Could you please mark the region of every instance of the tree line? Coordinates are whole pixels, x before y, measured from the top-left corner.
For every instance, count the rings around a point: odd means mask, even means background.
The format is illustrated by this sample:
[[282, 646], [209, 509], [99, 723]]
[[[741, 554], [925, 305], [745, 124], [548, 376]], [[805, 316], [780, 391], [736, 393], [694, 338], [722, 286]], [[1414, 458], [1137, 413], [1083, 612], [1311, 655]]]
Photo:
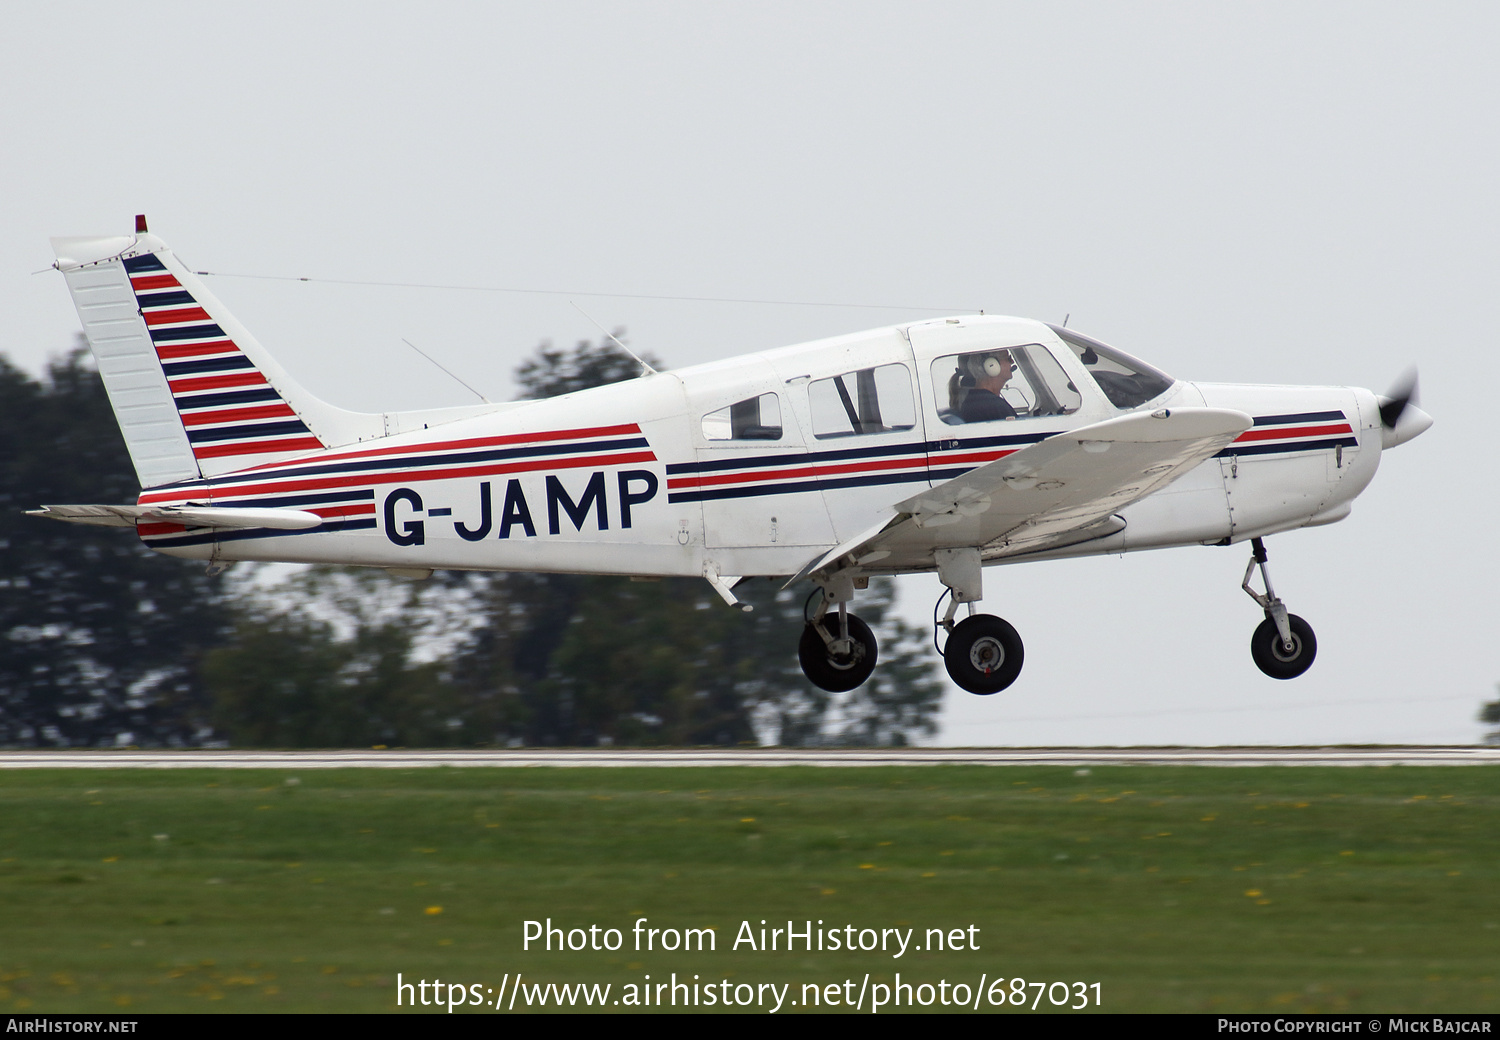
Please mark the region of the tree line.
[[[872, 680], [850, 694], [830, 695], [804, 680], [795, 658], [807, 590], [779, 591], [779, 582], [750, 582], [735, 591], [756, 608], [750, 615], [728, 609], [702, 580], [638, 582], [620, 578], [515, 573], [441, 572], [425, 582], [402, 581], [381, 570], [240, 565], [220, 575], [207, 574], [202, 563], [152, 554], [127, 530], [50, 522], [23, 513], [44, 503], [132, 503], [140, 490], [101, 383], [81, 346], [35, 379], [0, 356], [0, 747], [271, 745], [275, 747], [701, 745], [905, 744], [934, 731], [942, 691], [923, 634], [894, 615], [890, 580], [873, 580], [859, 611], [880, 636], [882, 665]], [[609, 342], [582, 342], [570, 351], [544, 344], [515, 373], [524, 397], [541, 398], [635, 377], [637, 361]]]

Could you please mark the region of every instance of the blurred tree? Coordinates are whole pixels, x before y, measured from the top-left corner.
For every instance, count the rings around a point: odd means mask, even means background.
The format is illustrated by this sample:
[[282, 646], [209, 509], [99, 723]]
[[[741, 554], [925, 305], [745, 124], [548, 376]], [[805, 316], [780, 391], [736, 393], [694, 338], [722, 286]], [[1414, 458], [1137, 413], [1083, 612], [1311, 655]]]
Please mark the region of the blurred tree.
[[[522, 362], [516, 369], [516, 380], [522, 390], [521, 399], [541, 399], [635, 378], [642, 374], [642, 364], [613, 342], [602, 340], [596, 345], [586, 339], [578, 342], [571, 352], [554, 347], [548, 340], [539, 345], [534, 356]], [[653, 369], [660, 370], [666, 367], [649, 352], [640, 356]], [[617, 327], [611, 335], [617, 340], [624, 342], [625, 330]]]
[[470, 745], [489, 741], [498, 723], [492, 704], [452, 685], [429, 652], [445, 619], [444, 610], [424, 599], [420, 587], [369, 569], [313, 567], [268, 590], [245, 582], [237, 599], [238, 620], [232, 644], [209, 652], [203, 674], [214, 693], [213, 721], [239, 745], [340, 747], [377, 745], [430, 746]]
[[636, 582], [621, 578], [514, 574], [469, 575], [461, 579], [476, 591], [492, 624], [476, 627], [453, 660], [452, 679], [503, 704], [501, 739], [537, 745], [651, 744], [738, 744], [766, 739], [785, 744], [903, 744], [933, 732], [943, 686], [934, 678], [924, 637], [889, 612], [895, 584], [880, 578], [860, 597], [859, 611], [881, 637], [881, 664], [872, 680], [850, 694], [832, 695], [807, 683], [795, 658], [806, 592], [781, 592], [770, 582], [743, 583], [735, 593], [755, 607], [753, 614], [727, 609], [705, 582], [688, 579]]
[[[1489, 725], [1500, 727], [1500, 699], [1485, 703], [1482, 707], [1478, 717], [1479, 721]], [[1500, 744], [1500, 728], [1496, 728], [1485, 735], [1485, 743]], [[1497, 684], [1497, 690], [1500, 690], [1500, 684]]]
[[145, 745], [200, 743], [210, 737], [206, 699], [195, 667], [205, 649], [223, 638], [225, 623], [217, 579], [205, 575], [202, 564], [165, 558], [148, 551], [128, 530], [61, 523], [23, 515], [44, 503], [133, 503], [140, 488], [99, 377], [85, 362], [87, 347], [80, 346], [37, 381], [0, 358], [0, 746], [91, 746], [121, 743]]

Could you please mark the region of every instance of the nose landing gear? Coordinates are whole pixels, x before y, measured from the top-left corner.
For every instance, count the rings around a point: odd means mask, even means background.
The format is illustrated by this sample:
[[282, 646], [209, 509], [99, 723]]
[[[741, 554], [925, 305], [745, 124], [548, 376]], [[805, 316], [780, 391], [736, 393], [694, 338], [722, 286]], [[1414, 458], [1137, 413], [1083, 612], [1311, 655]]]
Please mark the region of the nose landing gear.
[[[1310, 668], [1316, 656], [1317, 644], [1313, 630], [1301, 616], [1289, 614], [1283, 602], [1273, 591], [1266, 566], [1268, 557], [1262, 539], [1253, 538], [1252, 543], [1252, 556], [1242, 581], [1242, 588], [1265, 612], [1266, 618], [1256, 629], [1251, 642], [1252, 658], [1259, 669], [1269, 677], [1284, 680], [1300, 676]], [[1265, 594], [1258, 593], [1251, 588], [1249, 583], [1257, 565], [1260, 569]]]
[[975, 614], [953, 627], [943, 651], [945, 666], [950, 676], [957, 685], [971, 693], [985, 695], [996, 693], [1010, 686], [1018, 677], [1024, 661], [1023, 643], [1015, 628], [1003, 619], [993, 615]]
[[[1014, 627], [998, 616], [971, 613], [982, 595], [982, 562], [978, 549], [948, 549], [935, 552], [940, 579], [947, 588], [944, 596], [952, 595], [947, 611], [941, 622], [937, 621], [934, 607], [935, 629], [948, 632], [947, 642], [941, 649], [946, 669], [951, 679], [964, 690], [979, 695], [990, 695], [1005, 689], [1015, 682], [1024, 662], [1023, 642]], [[969, 604], [970, 616], [955, 625], [954, 618], [961, 603]]]

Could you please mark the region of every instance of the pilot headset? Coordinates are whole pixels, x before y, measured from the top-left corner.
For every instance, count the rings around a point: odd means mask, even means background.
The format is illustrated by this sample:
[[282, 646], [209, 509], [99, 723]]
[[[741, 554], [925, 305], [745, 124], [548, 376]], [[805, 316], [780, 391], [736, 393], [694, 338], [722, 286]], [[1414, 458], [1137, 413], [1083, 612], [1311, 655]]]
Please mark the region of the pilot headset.
[[997, 376], [1001, 374], [1007, 360], [1003, 354], [985, 354], [969, 357], [966, 361], [966, 367], [971, 375], [977, 379]]

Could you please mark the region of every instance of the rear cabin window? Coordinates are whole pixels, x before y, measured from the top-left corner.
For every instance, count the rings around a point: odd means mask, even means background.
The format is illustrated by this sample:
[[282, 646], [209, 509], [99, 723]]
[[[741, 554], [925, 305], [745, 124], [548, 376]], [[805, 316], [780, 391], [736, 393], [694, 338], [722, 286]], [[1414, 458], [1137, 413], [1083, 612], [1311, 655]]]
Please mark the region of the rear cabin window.
[[772, 392], [738, 402], [704, 416], [702, 420], [702, 434], [707, 441], [777, 441], [782, 438], [783, 432], [778, 396]]
[[910, 372], [905, 365], [893, 364], [854, 371], [831, 378], [816, 380], [808, 385], [812, 426], [814, 438], [825, 439], [912, 430], [917, 422]]

